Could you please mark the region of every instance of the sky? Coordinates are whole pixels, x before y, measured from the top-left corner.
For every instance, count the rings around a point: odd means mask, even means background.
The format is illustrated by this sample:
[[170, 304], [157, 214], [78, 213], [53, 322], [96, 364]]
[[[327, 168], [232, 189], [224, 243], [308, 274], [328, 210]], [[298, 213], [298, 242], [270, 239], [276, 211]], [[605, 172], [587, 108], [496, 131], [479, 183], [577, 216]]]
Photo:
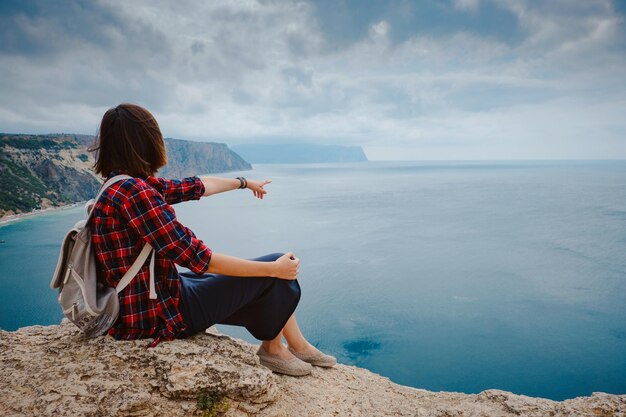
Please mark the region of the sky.
[[362, 146], [370, 160], [626, 159], [626, 0], [452, 0], [390, 1], [378, 0], [262, 1], [251, 0], [13, 1], [0, 1], [0, 133], [70, 133], [95, 134], [104, 111], [123, 102], [137, 103], [152, 111], [166, 137], [234, 144], [297, 142]]

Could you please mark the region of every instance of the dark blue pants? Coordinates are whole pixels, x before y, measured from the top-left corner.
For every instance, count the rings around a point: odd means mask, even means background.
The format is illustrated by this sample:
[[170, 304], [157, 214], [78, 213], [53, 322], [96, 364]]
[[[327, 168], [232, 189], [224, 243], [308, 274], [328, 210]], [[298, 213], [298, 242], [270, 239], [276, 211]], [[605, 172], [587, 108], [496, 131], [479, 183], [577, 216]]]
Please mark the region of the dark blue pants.
[[[297, 280], [287, 280], [269, 277], [239, 277], [216, 274], [196, 274], [190, 271], [179, 273], [181, 281], [181, 290], [179, 308], [188, 329], [181, 337], [187, 337], [205, 330], [214, 324], [222, 324], [244, 326], [257, 340], [271, 340], [277, 336], [295, 310], [301, 295], [301, 290]], [[274, 253], [251, 260], [269, 262], [274, 261], [284, 254]]]

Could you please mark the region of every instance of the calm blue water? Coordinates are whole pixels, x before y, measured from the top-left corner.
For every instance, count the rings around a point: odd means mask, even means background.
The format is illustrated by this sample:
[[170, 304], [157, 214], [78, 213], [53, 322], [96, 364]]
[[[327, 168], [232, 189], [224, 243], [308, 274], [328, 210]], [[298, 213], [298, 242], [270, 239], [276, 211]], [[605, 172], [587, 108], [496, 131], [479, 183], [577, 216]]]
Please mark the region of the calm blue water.
[[[475, 393], [490, 388], [555, 399], [570, 398], [598, 391], [626, 394], [626, 162], [425, 162], [312, 165], [259, 165], [245, 177], [272, 180], [266, 200], [255, 200], [248, 191], [236, 191], [174, 206], [180, 219], [215, 251], [245, 257], [292, 249], [302, 260], [299, 282], [304, 292], [296, 314], [305, 335], [318, 347], [337, 356], [340, 362], [368, 368], [401, 384], [427, 389]], [[0, 284], [0, 327], [11, 330], [25, 325], [57, 323], [61, 318], [54, 293], [47, 287], [58, 257], [58, 247], [66, 230], [82, 216], [82, 207], [30, 218], [0, 228]], [[220, 330], [255, 343], [243, 328], [218, 326]]]

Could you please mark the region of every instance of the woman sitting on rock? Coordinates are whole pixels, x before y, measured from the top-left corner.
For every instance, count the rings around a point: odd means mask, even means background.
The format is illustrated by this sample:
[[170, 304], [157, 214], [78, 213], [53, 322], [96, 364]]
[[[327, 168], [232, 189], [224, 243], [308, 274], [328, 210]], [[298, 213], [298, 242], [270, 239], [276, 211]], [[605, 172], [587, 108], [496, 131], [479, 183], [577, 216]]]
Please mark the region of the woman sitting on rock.
[[[130, 284], [120, 294], [120, 316], [108, 333], [117, 339], [155, 338], [150, 346], [155, 346], [162, 340], [187, 337], [202, 331], [216, 323], [243, 326], [256, 338], [262, 341], [257, 353], [261, 363], [276, 372], [296, 376], [310, 374], [312, 365], [330, 367], [336, 363], [335, 358], [321, 352], [308, 342], [299, 329], [294, 313], [301, 295], [298, 279], [299, 260], [292, 252], [272, 254], [249, 260], [213, 252], [186, 227], [177, 220], [172, 204], [241, 188], [249, 188], [255, 197], [262, 199], [267, 192], [263, 187], [271, 181], [263, 181], [197, 176], [175, 180], [154, 177], [155, 173], [167, 163], [166, 150], [158, 123], [149, 111], [134, 104], [122, 104], [105, 112], [93, 149], [96, 153], [95, 172], [108, 180], [118, 174], [127, 174], [133, 178], [118, 181], [105, 190], [94, 206], [93, 221], [90, 225], [96, 254], [108, 286], [115, 287], [140, 253], [146, 242], [154, 248], [154, 293], [150, 297], [149, 262], [145, 263]], [[178, 273], [175, 264], [188, 268], [191, 272]], [[282, 335], [289, 345], [282, 345]]]

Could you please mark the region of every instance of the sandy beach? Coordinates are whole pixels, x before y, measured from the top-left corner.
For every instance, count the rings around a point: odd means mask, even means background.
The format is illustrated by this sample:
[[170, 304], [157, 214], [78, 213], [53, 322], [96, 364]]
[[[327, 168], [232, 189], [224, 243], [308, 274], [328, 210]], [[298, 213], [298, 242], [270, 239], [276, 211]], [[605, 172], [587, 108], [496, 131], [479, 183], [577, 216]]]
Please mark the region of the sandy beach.
[[86, 202], [76, 202], [61, 206], [45, 208], [45, 209], [34, 210], [30, 212], [26, 213], [22, 213], [4, 216], [0, 218], [0, 227], [5, 226], [13, 222], [24, 219], [30, 217], [49, 213], [73, 208]]

